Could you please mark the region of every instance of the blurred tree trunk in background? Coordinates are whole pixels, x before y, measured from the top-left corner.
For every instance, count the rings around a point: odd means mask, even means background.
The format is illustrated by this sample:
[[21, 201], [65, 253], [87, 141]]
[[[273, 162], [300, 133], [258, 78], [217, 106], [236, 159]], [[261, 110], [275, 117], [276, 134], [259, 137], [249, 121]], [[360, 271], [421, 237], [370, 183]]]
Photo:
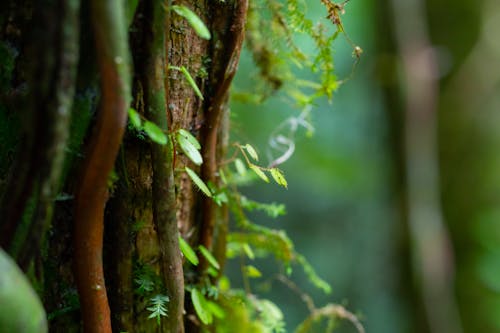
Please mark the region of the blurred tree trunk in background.
[[498, 39], [500, 7], [498, 1], [487, 0], [478, 2], [460, 1], [451, 6], [446, 1], [430, 1], [429, 15], [434, 43], [445, 51], [443, 61], [444, 69], [449, 68], [442, 82], [442, 97], [440, 107], [440, 145], [442, 196], [444, 212], [453, 238], [457, 265], [457, 276], [456, 291], [465, 332], [500, 332], [500, 322], [498, 314], [500, 310], [500, 269], [500, 213], [500, 180], [499, 176], [500, 164], [499, 156], [500, 146], [500, 87], [500, 52]]
[[[495, 1], [476, 2], [462, 1], [430, 0], [425, 3], [430, 40], [438, 65], [437, 75], [440, 80], [437, 115], [437, 124], [439, 167], [439, 182], [444, 221], [450, 232], [454, 255], [456, 284], [454, 288], [464, 332], [500, 332], [498, 316], [500, 305], [498, 276], [500, 240], [498, 236], [500, 221], [498, 193], [500, 184], [498, 175], [499, 163], [498, 152], [500, 147], [498, 83], [500, 79], [498, 42], [495, 36], [499, 32], [498, 17], [499, 8]], [[389, 141], [392, 148], [396, 182], [395, 193], [403, 222], [407, 220], [408, 205], [405, 140], [406, 133], [402, 99], [407, 92], [401, 90], [401, 78], [409, 73], [403, 73], [393, 37], [398, 33], [391, 24], [393, 18], [386, 0], [376, 14], [379, 21], [379, 44], [381, 52], [377, 70], [379, 80], [385, 88], [389, 127]], [[414, 274], [404, 269], [403, 281], [413, 281], [402, 295], [409, 298], [409, 306], [416, 309], [411, 331], [418, 332], [429, 331], [421, 297], [416, 291], [422, 287], [421, 281], [413, 280]], [[402, 227], [402, 253], [408, 254], [411, 244], [406, 236], [410, 231]]]

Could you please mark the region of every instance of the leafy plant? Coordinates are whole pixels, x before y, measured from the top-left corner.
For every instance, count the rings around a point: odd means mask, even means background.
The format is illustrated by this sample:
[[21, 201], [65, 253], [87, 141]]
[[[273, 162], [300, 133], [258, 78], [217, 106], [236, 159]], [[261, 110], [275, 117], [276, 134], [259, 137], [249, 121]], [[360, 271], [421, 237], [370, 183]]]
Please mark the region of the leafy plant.
[[166, 306], [169, 301], [169, 297], [165, 295], [159, 294], [154, 296], [154, 297], [150, 299], [151, 306], [146, 309], [151, 312], [148, 318], [152, 319], [156, 318], [158, 326], [160, 325], [161, 317], [165, 317], [168, 315]]

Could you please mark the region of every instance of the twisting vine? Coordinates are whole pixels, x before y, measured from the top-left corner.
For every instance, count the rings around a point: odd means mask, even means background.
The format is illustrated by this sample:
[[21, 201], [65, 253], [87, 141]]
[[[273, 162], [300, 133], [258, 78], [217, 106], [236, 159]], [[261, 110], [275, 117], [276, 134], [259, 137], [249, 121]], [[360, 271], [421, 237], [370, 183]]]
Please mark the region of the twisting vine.
[[[213, 74], [213, 79], [216, 83], [213, 96], [208, 102], [207, 115], [207, 123], [203, 141], [202, 152], [204, 163], [202, 166], [202, 176], [206, 183], [217, 184], [217, 173], [218, 167], [217, 160], [217, 146], [221, 120], [226, 107], [230, 85], [236, 73], [245, 32], [245, 25], [248, 7], [248, 0], [239, 0], [234, 2], [234, 8], [230, 8], [229, 12], [232, 18], [229, 22], [229, 26], [223, 28], [221, 36], [225, 41], [225, 46], [224, 50], [214, 50], [223, 54], [215, 54], [214, 58], [222, 56], [223, 60], [220, 65]], [[209, 249], [212, 249], [213, 236], [216, 214], [216, 203], [210, 198], [204, 198], [204, 213], [201, 231], [200, 244]], [[201, 261], [200, 268], [202, 270], [206, 269], [207, 265], [206, 259]], [[228, 4], [221, 4], [218, 6], [226, 6], [221, 11], [227, 11]]]
[[121, 1], [115, 0], [106, 1], [94, 0], [91, 4], [92, 19], [100, 74], [101, 98], [95, 127], [90, 140], [75, 197], [74, 256], [74, 269], [80, 300], [84, 331], [88, 332], [111, 333], [110, 313], [104, 280], [102, 256], [104, 207], [108, 198], [108, 179], [119, 149], [126, 123], [130, 92], [129, 58], [125, 15]]

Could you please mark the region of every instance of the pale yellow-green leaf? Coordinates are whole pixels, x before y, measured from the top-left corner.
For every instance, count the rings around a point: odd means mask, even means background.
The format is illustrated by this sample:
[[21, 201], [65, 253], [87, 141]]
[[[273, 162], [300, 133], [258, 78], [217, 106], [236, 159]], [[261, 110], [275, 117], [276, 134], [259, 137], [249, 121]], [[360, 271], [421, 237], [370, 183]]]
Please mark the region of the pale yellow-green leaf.
[[181, 251], [186, 259], [194, 265], [198, 265], [199, 261], [199, 260], [195, 252], [189, 244], [180, 236], [179, 237], [179, 246]]
[[276, 168], [271, 168], [270, 171], [272, 177], [275, 181], [278, 184], [286, 188], [287, 188], [287, 182], [282, 171]]
[[201, 146], [197, 139], [188, 131], [184, 129], [179, 129], [178, 132], [179, 135], [181, 135], [193, 145], [196, 149], [200, 150], [201, 148]]
[[199, 245], [199, 250], [201, 253], [214, 268], [218, 270], [220, 269], [220, 266], [218, 262], [215, 258], [210, 252], [207, 248], [202, 245]]
[[262, 276], [262, 274], [255, 266], [251, 265], [247, 265], [246, 267], [245, 265], [245, 273], [247, 277], [252, 278], [258, 278]]
[[250, 144], [246, 144], [244, 147], [252, 158], [257, 161], [259, 160], [258, 154], [257, 153], [255, 149]]
[[188, 167], [185, 167], [185, 169], [187, 173], [191, 179], [203, 193], [209, 197], [212, 197], [212, 193], [210, 191], [208, 187], [203, 181], [193, 170]]
[[184, 6], [174, 5], [171, 8], [179, 15], [185, 18], [198, 35], [202, 38], [208, 40], [211, 38], [210, 32], [203, 21], [199, 17], [199, 16], [190, 9]]
[[235, 159], [234, 163], [237, 173], [243, 176], [244, 175], [245, 175], [247, 171], [245, 165], [241, 159], [237, 158], [238, 159]]
[[183, 134], [177, 133], [176, 137], [177, 141], [177, 142], [182, 150], [194, 164], [198, 165], [202, 165], [203, 161], [202, 157], [195, 145], [193, 145], [192, 141], [187, 139]]
[[266, 175], [258, 166], [251, 164], [250, 163], [249, 167], [252, 171], [260, 177], [263, 181], [268, 182], [269, 182], [269, 178]]

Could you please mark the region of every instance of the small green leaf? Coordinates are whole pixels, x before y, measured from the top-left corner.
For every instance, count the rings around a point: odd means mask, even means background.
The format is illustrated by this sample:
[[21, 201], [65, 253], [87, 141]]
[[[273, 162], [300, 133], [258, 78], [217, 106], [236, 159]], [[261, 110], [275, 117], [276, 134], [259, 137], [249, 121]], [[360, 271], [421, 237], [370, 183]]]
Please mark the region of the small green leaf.
[[221, 307], [216, 303], [211, 301], [207, 301], [207, 304], [206, 302], [207, 307], [213, 315], [214, 316], [220, 319], [222, 319], [224, 318], [226, 314], [223, 308]]
[[133, 127], [134, 127], [137, 129], [141, 129], [141, 119], [139, 113], [134, 109], [133, 108], [129, 108], [128, 112], [129, 120]]
[[247, 265], [246, 267], [245, 265], [245, 273], [247, 277], [252, 278], [258, 278], [262, 276], [262, 274], [256, 267], [251, 265]]
[[249, 168], [263, 180], [268, 183], [269, 183], [269, 179], [266, 175], [258, 166], [251, 164], [250, 163]]
[[167, 143], [167, 137], [163, 132], [157, 125], [152, 122], [148, 121], [145, 121], [144, 124], [143, 129], [152, 141], [153, 141], [159, 144], [163, 145]]
[[255, 255], [252, 249], [248, 243], [243, 243], [242, 246], [243, 250], [247, 256], [248, 258], [252, 260], [255, 259]]
[[176, 66], [169, 66], [169, 69], [180, 71], [181, 71], [188, 82], [192, 88], [195, 92], [198, 97], [202, 100], [204, 99], [203, 95], [201, 91], [197, 85], [195, 81], [187, 69], [183, 66], [180, 67]]
[[159, 294], [150, 299], [151, 304], [153, 305], [149, 307], [146, 309], [152, 313], [147, 317], [150, 319], [156, 318], [157, 320], [157, 324], [160, 325], [160, 321], [162, 316], [168, 316], [166, 305], [167, 305], [169, 301], [169, 296]]
[[276, 183], [286, 188], [287, 188], [287, 182], [282, 171], [276, 168], [271, 168], [273, 169], [270, 169], [271, 176], [272, 176]]
[[185, 18], [199, 36], [204, 39], [209, 40], [211, 36], [210, 32], [204, 23], [199, 17], [199, 16], [190, 9], [184, 6], [173, 5], [171, 8], [179, 15]]
[[209, 197], [212, 197], [212, 194], [207, 186], [203, 181], [193, 170], [188, 167], [185, 167], [185, 169], [187, 173], [192, 180], [203, 193]]
[[192, 263], [194, 266], [198, 266], [199, 260], [195, 252], [189, 244], [180, 236], [179, 237], [179, 246], [181, 251], [188, 261]]
[[183, 135], [179, 133], [177, 133], [176, 139], [182, 150], [194, 164], [199, 165], [201, 165], [203, 162], [202, 156], [194, 144]]
[[258, 154], [257, 153], [255, 149], [250, 144], [246, 144], [244, 147], [252, 158], [257, 161], [259, 160]]
[[197, 139], [188, 131], [184, 129], [179, 129], [177, 134], [182, 136], [194, 146], [195, 146], [196, 149], [200, 150], [201, 148], [201, 146]]
[[204, 100], [203, 94], [202, 93], [192, 76], [190, 74], [188, 70], [183, 66], [181, 66], [180, 69], [181, 71], [184, 75], [188, 82], [191, 86], [195, 92], [198, 97], [202, 100]]
[[241, 159], [237, 158], [234, 162], [236, 170], [238, 173], [239, 174], [242, 176], [246, 174], [247, 170], [245, 166], [245, 165]]
[[207, 307], [207, 301], [205, 297], [198, 289], [194, 288], [191, 291], [191, 299], [195, 310], [199, 318], [203, 324], [207, 325], [211, 323], [213, 319], [212, 314], [210, 311]]
[[212, 266], [218, 270], [220, 269], [220, 265], [219, 264], [215, 258], [210, 252], [207, 248], [200, 244], [198, 248], [201, 253], [208, 261]]

